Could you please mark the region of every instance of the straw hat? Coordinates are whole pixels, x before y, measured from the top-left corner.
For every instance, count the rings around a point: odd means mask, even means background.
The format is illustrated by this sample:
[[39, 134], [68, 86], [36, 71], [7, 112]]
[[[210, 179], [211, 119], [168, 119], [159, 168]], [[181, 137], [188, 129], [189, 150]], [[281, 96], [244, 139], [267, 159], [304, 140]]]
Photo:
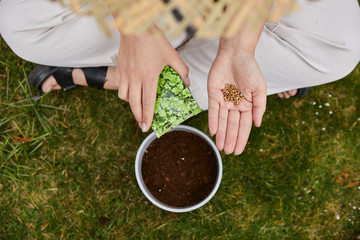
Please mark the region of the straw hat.
[[[256, 0], [99, 0], [67, 0], [68, 4], [77, 14], [86, 15], [94, 15], [103, 30], [109, 34], [109, 29], [113, 28], [117, 28], [126, 34], [136, 34], [150, 30], [154, 23], [163, 33], [167, 33], [172, 37], [178, 36], [185, 31], [190, 35], [205, 38], [209, 38], [221, 36], [228, 37], [233, 36], [244, 23], [245, 21], [255, 25], [260, 23], [259, 19], [265, 17], [269, 21], [275, 22], [283, 15], [297, 9], [296, 0], [265, 0], [264, 5], [259, 5]], [[106, 21], [110, 15], [115, 15], [115, 21], [111, 23]], [[58, 0], [64, 4], [63, 0]]]

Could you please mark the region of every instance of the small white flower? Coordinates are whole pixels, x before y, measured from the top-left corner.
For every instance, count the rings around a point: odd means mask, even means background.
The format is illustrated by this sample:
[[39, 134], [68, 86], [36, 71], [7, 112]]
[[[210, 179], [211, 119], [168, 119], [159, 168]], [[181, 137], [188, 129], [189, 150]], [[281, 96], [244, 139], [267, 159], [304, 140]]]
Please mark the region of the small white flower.
[[319, 105], [319, 108], [322, 108], [322, 105]]
[[325, 209], [324, 212], [327, 212], [327, 209]]
[[329, 111], [329, 114], [333, 114], [333, 112], [331, 111]]
[[315, 115], [319, 115], [319, 113], [317, 112], [315, 112]]
[[356, 208], [354, 205], [353, 207], [354, 211]]
[[186, 158], [181, 158], [182, 161], [186, 160], [184, 159]]
[[329, 93], [328, 97], [332, 97], [331, 93], [330, 95]]
[[311, 189], [310, 189], [306, 191], [306, 193], [310, 193], [311, 191]]
[[360, 121], [360, 118], [356, 119], [359, 121]]
[[302, 124], [305, 124], [305, 121], [302, 121]]
[[314, 105], [316, 105], [316, 102], [311, 103]]
[[261, 152], [263, 152], [263, 149], [258, 150]]
[[322, 131], [325, 131], [327, 129], [324, 127], [323, 126]]
[[327, 107], [329, 107], [331, 105], [328, 103], [323, 104]]
[[360, 190], [360, 186], [358, 186], [359, 191]]
[[340, 218], [340, 216], [338, 215], [336, 215], [336, 219], [339, 220]]

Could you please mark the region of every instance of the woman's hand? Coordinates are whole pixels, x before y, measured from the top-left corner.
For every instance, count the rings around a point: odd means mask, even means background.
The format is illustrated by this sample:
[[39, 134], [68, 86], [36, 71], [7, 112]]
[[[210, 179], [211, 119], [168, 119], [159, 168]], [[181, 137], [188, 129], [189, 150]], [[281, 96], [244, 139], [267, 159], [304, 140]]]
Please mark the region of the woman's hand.
[[186, 85], [189, 85], [188, 74], [188, 68], [166, 38], [162, 36], [154, 36], [149, 33], [144, 33], [138, 36], [121, 35], [121, 40], [117, 62], [117, 79], [119, 88], [118, 93], [119, 98], [129, 102], [132, 111], [135, 118], [144, 133], [148, 131], [152, 122], [156, 97], [157, 84], [160, 73], [165, 66], [169, 65], [175, 69], [184, 81]]
[[[224, 50], [219, 50], [218, 54], [210, 70], [208, 81], [209, 108], [208, 112], [209, 120], [209, 130], [212, 135], [216, 134], [216, 144], [219, 150], [224, 150], [227, 155], [234, 152], [235, 156], [241, 154], [245, 147], [250, 133], [253, 121], [255, 126], [259, 127], [266, 108], [266, 92], [267, 86], [261, 71], [253, 55], [249, 54], [237, 54], [230, 50], [226, 49]], [[237, 107], [231, 102], [225, 102], [221, 90], [225, 88], [225, 84], [233, 84], [244, 95], [244, 99]]]

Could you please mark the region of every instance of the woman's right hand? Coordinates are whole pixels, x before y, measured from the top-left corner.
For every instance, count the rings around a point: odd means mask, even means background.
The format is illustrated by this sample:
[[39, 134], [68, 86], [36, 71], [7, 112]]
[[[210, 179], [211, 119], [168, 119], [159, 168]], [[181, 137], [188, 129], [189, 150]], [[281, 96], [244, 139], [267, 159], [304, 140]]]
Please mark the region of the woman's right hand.
[[155, 104], [158, 79], [163, 68], [168, 65], [175, 69], [186, 84], [189, 85], [188, 72], [188, 68], [179, 56], [177, 52], [171, 45], [165, 36], [155, 36], [147, 32], [136, 36], [132, 36], [121, 34], [121, 40], [117, 62], [117, 79], [119, 88], [118, 93], [119, 98], [129, 102], [132, 111], [135, 118], [143, 132], [148, 131], [151, 125], [153, 117]]

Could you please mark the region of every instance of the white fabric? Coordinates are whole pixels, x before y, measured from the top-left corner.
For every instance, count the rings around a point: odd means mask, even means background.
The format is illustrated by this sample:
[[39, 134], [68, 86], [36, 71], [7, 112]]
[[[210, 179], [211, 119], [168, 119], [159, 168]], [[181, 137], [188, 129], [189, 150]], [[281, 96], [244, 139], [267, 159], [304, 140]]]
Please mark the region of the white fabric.
[[[268, 95], [288, 90], [317, 85], [337, 80], [349, 74], [360, 60], [360, 9], [356, 0], [298, 0], [300, 10], [280, 19], [279, 23], [266, 23], [256, 49], [255, 56], [265, 77], [268, 87]], [[95, 20], [91, 17], [80, 17], [74, 14], [68, 9], [47, 0], [1, 0], [0, 5], [0, 31], [4, 39], [16, 54], [26, 60], [46, 65], [80, 67], [103, 66], [110, 66], [114, 65], [111, 58], [118, 50], [120, 39], [119, 33], [114, 30], [111, 38], [106, 37], [99, 28]], [[195, 98], [202, 109], [207, 109], [207, 76], [212, 63], [216, 55], [219, 39], [208, 40], [193, 38], [177, 51], [189, 68], [189, 75], [191, 83], [190, 89]], [[174, 47], [178, 47], [185, 38], [183, 37], [170, 41]]]

